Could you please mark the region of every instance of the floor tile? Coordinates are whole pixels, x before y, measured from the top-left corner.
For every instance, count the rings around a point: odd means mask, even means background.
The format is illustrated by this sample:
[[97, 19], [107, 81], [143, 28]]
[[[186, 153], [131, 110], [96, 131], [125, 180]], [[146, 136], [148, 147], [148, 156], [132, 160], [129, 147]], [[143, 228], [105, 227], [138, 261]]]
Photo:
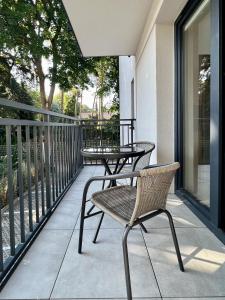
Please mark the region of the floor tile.
[[[167, 207], [168, 211], [172, 214], [174, 222], [175, 227], [205, 227], [205, 226], [190, 210], [182, 201], [177, 199], [172, 199], [169, 195], [167, 202]], [[149, 220], [144, 223], [146, 227], [150, 229], [153, 228], [158, 228], [169, 227], [168, 217], [164, 214], [162, 214]]]
[[79, 215], [80, 207], [80, 203], [78, 203], [70, 201], [66, 201], [62, 200], [49, 220], [45, 226], [45, 229], [74, 229], [76, 223]]
[[[118, 222], [114, 220], [109, 216], [105, 215], [101, 226], [102, 229], [122, 229], [125, 227]], [[84, 224], [84, 228], [87, 229], [92, 229], [96, 230], [98, 226], [99, 220], [100, 222], [101, 215], [98, 215], [85, 219]], [[92, 203], [90, 202], [88, 202], [86, 206], [86, 213], [92, 207]], [[76, 224], [76, 229], [79, 229], [80, 225], [80, 215]], [[99, 210], [96, 208], [94, 208], [92, 212], [96, 212]]]
[[[52, 294], [52, 298], [62, 299], [63, 298], [95, 298], [99, 299], [104, 298], [126, 298], [126, 293], [121, 243], [123, 231], [118, 229], [114, 230], [108, 230], [104, 229], [100, 231], [99, 241], [96, 245], [91, 242], [94, 234], [94, 230], [85, 230], [84, 234], [83, 255], [77, 254], [78, 238], [78, 231], [75, 232], [72, 239], [61, 269], [54, 289]], [[129, 245], [130, 263], [132, 283], [134, 297], [159, 297], [159, 293], [153, 272], [150, 263], [140, 230], [134, 230], [130, 233], [129, 240]]]
[[50, 297], [50, 294], [57, 276], [62, 260], [64, 256], [70, 239], [72, 234], [72, 230], [43, 230], [29, 250], [4, 288], [1, 292], [0, 299], [45, 299]]
[[225, 297], [225, 247], [207, 228], [177, 228], [176, 230], [185, 268], [185, 272], [183, 274], [179, 269], [170, 231], [169, 229], [152, 229], [150, 234], [144, 234], [144, 236], [159, 286], [163, 297], [188, 297], [192, 299], [195, 297], [210, 297], [221, 296]]

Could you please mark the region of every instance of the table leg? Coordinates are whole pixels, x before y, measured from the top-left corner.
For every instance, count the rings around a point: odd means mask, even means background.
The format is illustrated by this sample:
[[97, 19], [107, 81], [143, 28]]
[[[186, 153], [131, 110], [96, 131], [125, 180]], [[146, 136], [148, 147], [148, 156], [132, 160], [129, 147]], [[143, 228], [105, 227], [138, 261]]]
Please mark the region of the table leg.
[[[105, 160], [107, 159], [102, 159], [102, 162], [105, 168], [106, 172], [110, 175], [112, 175], [117, 174], [117, 170], [119, 165], [120, 159], [117, 159], [116, 165], [114, 171], [112, 172], [109, 167], [108, 163], [109, 162]], [[106, 187], [109, 188], [117, 185], [116, 182], [116, 180], [111, 180], [108, 186]]]

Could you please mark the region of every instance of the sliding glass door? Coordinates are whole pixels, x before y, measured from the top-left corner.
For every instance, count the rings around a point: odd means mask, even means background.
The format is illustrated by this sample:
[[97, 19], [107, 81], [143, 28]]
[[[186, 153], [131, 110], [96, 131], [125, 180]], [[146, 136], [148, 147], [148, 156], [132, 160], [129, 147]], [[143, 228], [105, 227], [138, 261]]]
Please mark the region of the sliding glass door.
[[183, 198], [188, 200], [190, 207], [221, 239], [225, 241], [225, 217], [225, 193], [224, 189], [225, 177], [225, 106], [223, 96], [223, 89], [225, 77], [223, 51], [222, 51], [224, 43], [223, 38], [225, 29], [224, 22], [224, 13], [225, 1], [221, 0], [189, 0], [187, 4], [175, 23], [176, 59], [175, 79], [176, 101], [176, 124], [175, 159], [180, 162], [181, 167], [176, 178], [176, 193]]
[[184, 105], [183, 132], [183, 163], [184, 189], [190, 193], [205, 206], [209, 207], [210, 203], [210, 75], [211, 37], [210, 0], [205, 0], [195, 12], [190, 17], [183, 26], [183, 53], [184, 51], [183, 62]]

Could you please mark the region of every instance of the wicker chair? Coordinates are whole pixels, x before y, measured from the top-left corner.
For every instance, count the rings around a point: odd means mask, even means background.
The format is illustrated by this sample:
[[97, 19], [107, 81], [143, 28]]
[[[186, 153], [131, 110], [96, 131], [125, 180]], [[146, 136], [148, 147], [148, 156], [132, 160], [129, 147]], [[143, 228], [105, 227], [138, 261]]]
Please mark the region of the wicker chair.
[[[183, 265], [175, 230], [171, 214], [166, 209], [166, 204], [168, 192], [176, 171], [179, 167], [179, 162], [166, 165], [160, 166], [150, 166], [143, 170], [125, 174], [120, 174], [107, 176], [92, 177], [86, 184], [84, 189], [81, 212], [80, 225], [80, 230], [78, 252], [82, 253], [82, 245], [84, 222], [85, 219], [97, 214], [101, 214], [100, 221], [95, 235], [93, 241], [95, 244], [105, 212], [107, 214], [120, 223], [125, 226], [125, 229], [122, 243], [123, 249], [124, 262], [126, 282], [127, 292], [127, 299], [132, 300], [132, 294], [130, 278], [127, 244], [127, 237], [129, 232], [134, 226], [138, 225], [147, 220], [164, 212], [168, 217], [174, 243], [179, 264], [180, 270], [184, 271]], [[85, 216], [85, 210], [88, 188], [92, 182], [106, 179], [113, 180], [128, 178], [133, 178], [137, 176], [137, 187], [130, 186], [130, 185], [118, 186], [94, 193], [92, 196], [92, 203], [100, 210], [94, 213]]]
[[[145, 152], [144, 154], [139, 156], [134, 159], [131, 165], [127, 165], [124, 167], [122, 169], [120, 173], [126, 173], [141, 170], [145, 167], [149, 165], [150, 159], [152, 152], [155, 148], [155, 144], [151, 142], [145, 141], [138, 141], [140, 142], [136, 142], [125, 145], [128, 146], [136, 146], [146, 151]], [[103, 182], [102, 189], [104, 189], [105, 183], [105, 179]], [[114, 170], [115, 169], [111, 168], [110, 169], [113, 175]], [[130, 183], [132, 186], [133, 182], [133, 178], [132, 177]], [[106, 174], [106, 169], [104, 174], [105, 176]]]
[[136, 146], [146, 151], [145, 152], [143, 155], [142, 155], [134, 159], [134, 160], [131, 166], [125, 166], [122, 170], [123, 173], [126, 173], [132, 171], [137, 171], [141, 170], [145, 167], [149, 165], [150, 159], [152, 153], [155, 148], [155, 144], [147, 141], [138, 141], [140, 142], [135, 142], [131, 144], [126, 145], [129, 146]]
[[[121, 173], [125, 173], [141, 170], [145, 167], [149, 165], [150, 159], [152, 152], [155, 148], [155, 144], [151, 142], [145, 141], [138, 141], [140, 142], [136, 142], [125, 145], [128, 146], [135, 146], [139, 147], [144, 150], [145, 150], [145, 154], [141, 155], [134, 159], [132, 165], [124, 166], [120, 172]], [[90, 209], [88, 210], [87, 214], [89, 215], [93, 209], [94, 209], [95, 205], [92, 205]], [[106, 180], [103, 180], [102, 186], [102, 190], [104, 190]], [[130, 178], [130, 185], [133, 185], [133, 178]], [[115, 170], [112, 168], [110, 168], [111, 174], [112, 172], [113, 175]], [[147, 232], [145, 228], [141, 225], [142, 227], [145, 232]], [[106, 176], [106, 171], [105, 169], [104, 176]]]

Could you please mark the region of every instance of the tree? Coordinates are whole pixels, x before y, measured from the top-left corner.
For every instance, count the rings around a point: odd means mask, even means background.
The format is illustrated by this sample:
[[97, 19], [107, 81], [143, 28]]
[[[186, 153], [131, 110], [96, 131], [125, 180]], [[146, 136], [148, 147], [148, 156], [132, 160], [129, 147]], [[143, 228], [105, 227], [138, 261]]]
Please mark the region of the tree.
[[[19, 84], [11, 74], [11, 67], [7, 60], [1, 57], [0, 58], [0, 97], [30, 105], [33, 105], [33, 101], [32, 98], [27, 91], [25, 86], [24, 83]], [[26, 112], [25, 112], [18, 110], [6, 108], [2, 108], [0, 109], [1, 115], [1, 117], [6, 117], [33, 119], [33, 114]]]
[[[98, 59], [95, 64], [96, 80], [97, 78], [96, 89], [95, 102], [97, 102], [97, 97], [99, 102], [98, 107], [98, 115], [99, 119], [103, 119], [103, 98], [113, 92], [114, 96], [113, 100], [118, 99], [119, 93], [119, 64], [118, 57], [103, 57]], [[93, 106], [94, 108], [94, 104], [93, 102]]]
[[[40, 92], [40, 97], [43, 108], [50, 109], [52, 105], [56, 84], [59, 84], [60, 88], [66, 91], [75, 86], [85, 88], [90, 82], [89, 75], [93, 67], [93, 58], [83, 58], [80, 53], [78, 44], [70, 29], [69, 22], [62, 4], [60, 0], [0, 0], [0, 57], [5, 59], [12, 67], [18, 76], [25, 76], [27, 80], [38, 80]], [[48, 95], [46, 93], [46, 82], [48, 79], [50, 83], [50, 91]], [[44, 66], [47, 65], [47, 70]]]

